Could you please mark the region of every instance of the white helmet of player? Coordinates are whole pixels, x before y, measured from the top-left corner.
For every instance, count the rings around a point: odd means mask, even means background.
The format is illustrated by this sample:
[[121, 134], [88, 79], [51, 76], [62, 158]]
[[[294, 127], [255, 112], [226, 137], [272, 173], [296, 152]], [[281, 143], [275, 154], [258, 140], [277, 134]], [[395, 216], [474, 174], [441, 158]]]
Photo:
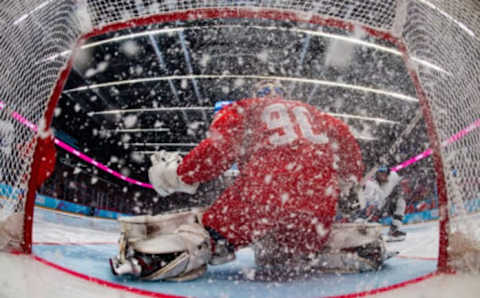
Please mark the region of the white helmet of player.
[[271, 268], [277, 275], [285, 274], [290, 277], [293, 274], [300, 274], [303, 276], [316, 272], [358, 272], [378, 270], [382, 267], [385, 261], [398, 253], [394, 251], [390, 252], [386, 250], [385, 242], [382, 238], [382, 225], [371, 223], [337, 223], [332, 226], [331, 232], [323, 249], [315, 253], [306, 253], [308, 254], [296, 253], [293, 254], [276, 242], [275, 238], [268, 235], [256, 242], [254, 246], [255, 262], [260, 268]]
[[375, 174], [375, 178], [378, 179], [376, 180], [382, 183], [386, 182], [387, 179], [388, 181], [388, 177], [390, 173], [390, 168], [386, 165], [383, 165], [379, 166]]

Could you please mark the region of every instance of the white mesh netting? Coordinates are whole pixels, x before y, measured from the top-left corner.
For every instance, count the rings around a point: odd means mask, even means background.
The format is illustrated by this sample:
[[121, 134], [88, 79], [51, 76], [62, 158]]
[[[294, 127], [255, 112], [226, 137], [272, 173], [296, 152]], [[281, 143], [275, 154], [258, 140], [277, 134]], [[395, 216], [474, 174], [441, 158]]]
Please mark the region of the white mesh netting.
[[[444, 142], [460, 132], [465, 132], [463, 138], [442, 147], [443, 168], [446, 178], [448, 202], [448, 211], [450, 218], [449, 231], [450, 236], [449, 254], [451, 262], [463, 262], [458, 259], [466, 253], [471, 257], [471, 253], [479, 251], [478, 240], [480, 240], [478, 211], [480, 206], [478, 173], [479, 161], [479, 133], [476, 129], [479, 117], [479, 95], [479, 66], [477, 62], [480, 56], [479, 24], [478, 12], [480, 8], [478, 2], [470, 1], [459, 3], [439, 1], [413, 1], [404, 6], [406, 18], [402, 32], [402, 38], [407, 46], [409, 56], [428, 60], [442, 69], [437, 69], [413, 65], [418, 75], [422, 88], [426, 95], [440, 142]], [[479, 270], [479, 263], [469, 262], [469, 269]], [[465, 267], [461, 265], [455, 268]]]
[[[31, 163], [33, 154], [32, 143], [35, 134], [30, 125], [38, 125], [45, 112], [51, 94], [60, 70], [66, 63], [66, 57], [55, 55], [71, 48], [79, 33], [74, 22], [74, 1], [11, 1], [1, 4], [0, 15], [0, 26], [2, 33], [0, 40], [0, 53], [3, 57], [0, 62], [0, 71], [2, 75], [0, 79], [0, 117], [3, 129], [9, 126], [7, 134], [14, 136], [5, 141], [5, 134], [2, 134], [2, 152], [0, 156], [1, 171], [0, 190], [0, 221], [7, 222], [11, 225], [14, 217], [18, 222], [21, 217], [17, 216], [7, 219], [16, 210], [21, 213], [24, 208]], [[23, 220], [19, 221], [16, 231], [22, 231]], [[18, 247], [19, 243], [15, 241], [12, 245]]]
[[[33, 151], [27, 151], [25, 145], [33, 139], [34, 132], [13, 114], [17, 112], [34, 125], [38, 125], [46, 110], [48, 102], [61, 70], [66, 65], [70, 51], [79, 37], [88, 30], [111, 24], [158, 14], [189, 10], [195, 10], [199, 19], [206, 8], [247, 9], [261, 17], [266, 10], [285, 11], [298, 14], [297, 20], [307, 21], [315, 15], [363, 25], [393, 34], [406, 45], [408, 56], [428, 61], [438, 67], [428, 67], [416, 64], [414, 59], [407, 59], [408, 67], [414, 70], [418, 76], [421, 88], [426, 96], [425, 108], [431, 112], [433, 123], [431, 134], [443, 142], [475, 123], [479, 118], [479, 109], [480, 51], [479, 36], [480, 20], [478, 16], [479, 4], [472, 0], [462, 1], [396, 1], [346, 1], [324, 0], [319, 1], [231, 0], [178, 1], [166, 0], [108, 1], [42, 0], [2, 1], [0, 12], [0, 56], [0, 119], [13, 127], [13, 138], [1, 145], [6, 148], [0, 155], [1, 178], [0, 199], [0, 220], [5, 220], [19, 205], [21, 211], [24, 201], [18, 205], [19, 200], [26, 192]], [[480, 144], [479, 133], [474, 129], [460, 140], [442, 147], [441, 153], [449, 201], [448, 211], [455, 219], [451, 222], [450, 231], [462, 231], [470, 241], [469, 251], [476, 247], [474, 242], [480, 238], [479, 220], [475, 214], [480, 205], [478, 196], [479, 186], [478, 178]], [[452, 237], [452, 248], [460, 256], [463, 245], [457, 245]]]

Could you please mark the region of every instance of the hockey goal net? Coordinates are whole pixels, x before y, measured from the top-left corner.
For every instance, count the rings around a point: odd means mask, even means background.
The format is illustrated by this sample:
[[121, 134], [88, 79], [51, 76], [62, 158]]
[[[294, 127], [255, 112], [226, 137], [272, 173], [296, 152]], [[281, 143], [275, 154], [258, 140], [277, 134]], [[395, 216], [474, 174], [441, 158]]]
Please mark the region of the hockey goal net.
[[[479, 201], [480, 138], [476, 127], [480, 118], [479, 106], [480, 54], [480, 20], [478, 16], [480, 5], [474, 0], [458, 1], [415, 0], [398, 1], [390, 0], [343, 1], [329, 0], [316, 1], [250, 0], [138, 0], [134, 1], [76, 0], [13, 0], [0, 3], [0, 26], [2, 33], [0, 40], [0, 81], [0, 118], [3, 122], [2, 128], [13, 136], [8, 143], [2, 142], [3, 149], [0, 158], [0, 247], [4, 249], [19, 249], [30, 253], [32, 220], [35, 191], [28, 188], [34, 151], [27, 151], [24, 145], [34, 140], [36, 126], [44, 119], [50, 123], [65, 77], [61, 72], [68, 72], [71, 62], [72, 51], [85, 36], [133, 26], [165, 21], [224, 18], [249, 18], [285, 20], [294, 24], [313, 23], [351, 30], [358, 24], [371, 34], [395, 43], [403, 55], [414, 82], [427, 128], [433, 155], [440, 209], [439, 257], [438, 266], [441, 271], [449, 267], [479, 269], [478, 242], [480, 238], [480, 220], [475, 212]], [[417, 63], [418, 60], [428, 61], [433, 67]], [[460, 134], [457, 141], [447, 141]]]

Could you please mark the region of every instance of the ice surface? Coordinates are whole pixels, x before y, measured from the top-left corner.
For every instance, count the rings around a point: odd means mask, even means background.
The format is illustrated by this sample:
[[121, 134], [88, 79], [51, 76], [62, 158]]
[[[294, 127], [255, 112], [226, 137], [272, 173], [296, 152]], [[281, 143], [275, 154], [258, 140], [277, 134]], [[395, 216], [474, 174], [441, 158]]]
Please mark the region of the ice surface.
[[394, 297], [425, 298], [449, 298], [453, 297], [464, 298], [470, 298], [479, 297], [480, 285], [480, 275], [475, 275], [460, 274], [456, 275], [442, 275], [396, 290], [376, 295], [371, 297], [385, 298]]
[[118, 298], [146, 297], [143, 295], [137, 295], [127, 292], [110, 288], [83, 280], [50, 267], [36, 261], [32, 258], [28, 256], [19, 256], [0, 253], [0, 260], [3, 270], [0, 270], [0, 297], [10, 298], [16, 297], [21, 298], [25, 297], [34, 298], [56, 297], [87, 298], [107, 297]]
[[[123, 291], [103, 286], [78, 278], [45, 265], [28, 256], [19, 256], [0, 253], [0, 263], [5, 270], [0, 270], [0, 297], [146, 297]], [[115, 248], [119, 233], [118, 224], [114, 221], [66, 214], [48, 211], [37, 208], [34, 229], [34, 242], [35, 246], [48, 248], [52, 259], [69, 259], [68, 252], [85, 249], [85, 263], [90, 262], [100, 244], [105, 243]], [[420, 297], [424, 298], [435, 297], [477, 297], [480, 290], [480, 275], [458, 275], [440, 275], [403, 288], [379, 294], [373, 297]], [[407, 241], [389, 244], [389, 249], [400, 249], [401, 255], [398, 262], [409, 262], [414, 259], [434, 259], [438, 253], [437, 227], [435, 222], [412, 225], [405, 228], [408, 232]], [[303, 294], [294, 289], [304, 290], [311, 294], [305, 286], [309, 281], [299, 281], [285, 285], [273, 283], [268, 287], [257, 283], [252, 286], [264, 288], [264, 292], [245, 291], [245, 297], [252, 296], [265, 297], [279, 293], [285, 293], [284, 297], [288, 297]], [[247, 283], [254, 273], [249, 266], [245, 266], [244, 279], [234, 280], [221, 280], [222, 275], [225, 279], [225, 271], [217, 270], [216, 266], [209, 269], [209, 275], [211, 280], [209, 289], [214, 289], [223, 284], [225, 290], [225, 284], [231, 283], [231, 289], [238, 287], [243, 283]], [[329, 277], [331, 286], [339, 289], [347, 287], [348, 276], [341, 275]], [[210, 292], [210, 297], [241, 297], [237, 291]], [[378, 279], [377, 273], [372, 275], [356, 276], [364, 280], [364, 284], [372, 284], [371, 278]], [[245, 250], [240, 252], [237, 261], [243, 261], [251, 253]], [[196, 288], [198, 284], [186, 282], [184, 288]], [[171, 288], [179, 285], [175, 283], [164, 283]], [[207, 290], [199, 290], [199, 294]], [[395, 269], [392, 264], [389, 269]], [[216, 280], [211, 278], [221, 278]], [[413, 265], [411, 269], [415, 270]]]

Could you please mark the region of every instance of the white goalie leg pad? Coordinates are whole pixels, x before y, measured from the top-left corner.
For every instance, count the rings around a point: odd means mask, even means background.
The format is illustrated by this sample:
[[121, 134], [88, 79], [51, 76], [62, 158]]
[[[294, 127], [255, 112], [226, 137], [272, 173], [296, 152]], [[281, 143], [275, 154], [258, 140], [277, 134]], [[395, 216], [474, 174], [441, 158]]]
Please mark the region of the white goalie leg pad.
[[387, 254], [384, 242], [380, 239], [365, 245], [355, 248], [350, 251], [340, 250], [328, 250], [320, 252], [311, 257], [306, 267], [324, 272], [350, 273], [357, 272], [374, 271], [380, 269], [387, 258]]
[[121, 224], [122, 228], [122, 232], [126, 234], [131, 241], [135, 241], [135, 239], [147, 239], [158, 234], [166, 234], [171, 233], [183, 224], [201, 223], [201, 218], [206, 208], [193, 208], [186, 210], [177, 210], [172, 212], [164, 213], [157, 215], [148, 215], [121, 217], [117, 219]]
[[379, 224], [355, 224], [348, 223], [344, 224], [334, 224], [324, 249], [316, 253], [292, 255], [290, 252], [283, 253], [282, 247], [273, 241], [271, 237], [267, 237], [256, 243], [254, 247], [256, 265], [265, 268], [278, 268], [284, 270], [291, 270], [301, 272], [309, 272], [313, 271], [328, 272], [361, 272], [365, 271], [378, 270], [386, 259], [391, 255], [387, 254], [384, 242], [381, 237], [382, 226]]
[[148, 280], [183, 280], [196, 278], [199, 276], [191, 273], [201, 273], [205, 272], [207, 264], [211, 257], [211, 249], [209, 233], [199, 224], [185, 224], [181, 226], [171, 234], [162, 234], [150, 239], [142, 241], [137, 241], [133, 246], [133, 250], [138, 254], [151, 256], [157, 260], [155, 264], [149, 264], [157, 268], [146, 275], [142, 274], [142, 278]]
[[331, 232], [325, 246], [331, 250], [337, 250], [361, 246], [366, 245], [381, 238], [383, 226], [377, 223], [342, 223], [340, 224], [333, 224]]
[[[153, 216], [147, 215], [127, 217], [122, 217], [117, 220], [121, 223], [121, 233], [119, 241], [119, 255], [110, 260], [112, 271], [115, 275], [128, 274], [141, 277], [145, 272], [139, 273], [136, 267], [129, 264], [139, 264], [137, 257], [140, 257], [142, 262], [146, 263], [159, 261], [159, 265], [163, 257], [171, 261], [173, 256], [175, 256], [175, 262], [171, 262], [168, 268], [166, 268], [161, 272], [169, 272], [169, 276], [159, 274], [159, 278], [164, 279], [176, 275], [184, 273], [189, 270], [194, 270], [196, 260], [189, 258], [201, 255], [195, 249], [194, 244], [207, 237], [206, 245], [210, 245], [209, 236], [208, 232], [200, 225], [204, 208], [196, 208], [188, 210], [172, 212]], [[191, 273], [184, 278], [194, 278]], [[202, 269], [198, 269], [196, 274], [201, 274]], [[194, 246], [184, 246], [189, 243]], [[185, 251], [189, 251], [184, 255], [181, 253]], [[129, 271], [130, 266], [134, 269]], [[182, 238], [184, 235], [187, 239]]]
[[385, 243], [382, 238], [382, 225], [375, 223], [345, 223], [343, 224], [334, 224], [324, 249], [320, 252], [314, 255], [311, 262], [311, 267], [326, 271], [347, 272], [359, 272], [376, 270], [380, 269], [384, 262], [389, 256], [386, 249]]

